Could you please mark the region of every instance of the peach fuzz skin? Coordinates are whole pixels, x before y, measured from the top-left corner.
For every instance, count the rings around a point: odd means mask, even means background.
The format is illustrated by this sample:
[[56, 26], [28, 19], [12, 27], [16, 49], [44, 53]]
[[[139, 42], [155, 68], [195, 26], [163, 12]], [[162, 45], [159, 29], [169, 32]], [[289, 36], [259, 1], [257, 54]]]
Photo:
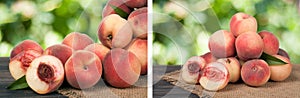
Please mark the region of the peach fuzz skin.
[[259, 59], [252, 59], [254, 60], [250, 60], [246, 62], [242, 65], [241, 72], [241, 77], [242, 79], [247, 85], [252, 86], [262, 86], [267, 83], [270, 78], [271, 73], [270, 68], [267, 63], [263, 60]]
[[253, 16], [240, 12], [241, 13], [237, 13], [231, 17], [230, 24], [230, 32], [232, 32], [236, 37], [243, 33], [248, 32], [257, 32], [257, 22], [255, 18]]
[[135, 83], [138, 79], [140, 75], [141, 69], [141, 64], [136, 56], [132, 53], [123, 49], [119, 48], [114, 48], [107, 54], [104, 60], [103, 69], [104, 67], [104, 77], [105, 79], [111, 86], [119, 88], [125, 88], [129, 87]]
[[65, 65], [65, 70], [67, 82], [73, 87], [79, 89], [84, 89], [89, 88], [95, 85], [101, 79], [102, 73], [102, 65], [101, 61], [96, 54], [93, 53], [89, 51], [83, 50], [79, 50], [75, 52], [74, 52], [72, 56], [68, 59]]

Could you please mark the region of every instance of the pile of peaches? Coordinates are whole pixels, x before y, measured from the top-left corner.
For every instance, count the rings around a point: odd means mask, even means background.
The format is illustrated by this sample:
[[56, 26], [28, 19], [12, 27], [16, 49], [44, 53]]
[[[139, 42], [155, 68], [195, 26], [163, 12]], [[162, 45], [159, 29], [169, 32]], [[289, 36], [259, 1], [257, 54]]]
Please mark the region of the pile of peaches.
[[253, 87], [262, 86], [269, 81], [283, 81], [288, 78], [292, 70], [292, 64], [290, 63], [290, 59], [287, 53], [283, 49], [279, 48], [279, 42], [276, 36], [272, 33], [268, 31], [261, 31], [257, 34], [257, 22], [254, 17], [244, 13], [239, 13], [234, 14], [230, 21], [230, 31], [224, 30], [220, 30], [213, 33], [210, 37], [208, 42], [209, 52], [200, 56], [194, 56], [188, 59], [182, 67], [180, 76], [183, 81], [190, 84], [199, 84], [205, 89], [211, 91], [217, 91], [224, 88], [229, 82], [234, 83], [241, 79], [246, 84]]
[[[75, 32], [69, 33], [63, 40], [61, 44], [56, 44], [52, 46], [48, 47], [44, 50], [38, 43], [32, 40], [25, 40], [16, 45], [11, 52], [9, 66], [9, 70], [13, 78], [17, 80], [25, 77], [28, 86], [38, 94], [46, 94], [57, 90], [65, 80], [71, 86], [78, 89], [85, 89], [90, 88], [97, 84], [101, 77], [111, 86], [119, 88], [126, 88], [132, 86], [138, 80], [140, 75], [147, 75], [147, 13], [146, 0], [109, 0], [103, 10], [103, 17], [98, 29], [98, 37], [101, 43], [95, 43], [88, 35]], [[115, 11], [119, 11], [127, 13], [127, 19], [123, 18]]]

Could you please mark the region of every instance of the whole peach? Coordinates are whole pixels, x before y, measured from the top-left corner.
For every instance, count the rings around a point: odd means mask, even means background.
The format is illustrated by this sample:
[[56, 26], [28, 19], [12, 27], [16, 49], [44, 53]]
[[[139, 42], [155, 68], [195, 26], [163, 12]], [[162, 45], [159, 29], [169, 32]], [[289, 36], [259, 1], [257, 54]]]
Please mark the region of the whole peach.
[[85, 49], [84, 47], [84, 50], [90, 51], [96, 54], [103, 63], [104, 60], [104, 56], [105, 58], [106, 54], [111, 50], [102, 44], [96, 43], [88, 45]]
[[70, 47], [74, 50], [76, 51], [77, 50], [82, 50], [87, 46], [95, 42], [88, 36], [89, 35], [78, 33], [80, 32], [73, 32], [71, 33], [70, 33], [63, 39], [62, 44], [66, 45]]
[[257, 23], [256, 19], [252, 16], [245, 13], [240, 12], [238, 13], [237, 13], [231, 17], [230, 24], [230, 30], [236, 37], [243, 33], [248, 32], [257, 32]]
[[63, 66], [65, 63], [69, 58], [72, 54], [73, 52], [72, 48], [69, 47], [63, 44], [57, 44], [53, 45], [45, 49], [44, 54], [49, 55], [51, 55], [56, 57], [62, 62]]
[[149, 8], [145, 7], [142, 7], [144, 8], [140, 8], [136, 10], [131, 13], [130, 14], [128, 17], [128, 21], [132, 28], [134, 37], [143, 38], [147, 38], [147, 34], [148, 28], [147, 30], [148, 26], [147, 28], [148, 24], [148, 18], [147, 18], [148, 16], [147, 11], [148, 13], [147, 9]]
[[118, 15], [114, 14], [111, 14], [103, 19], [100, 24], [98, 30], [98, 37], [102, 44], [107, 47], [111, 49], [112, 48], [123, 48], [128, 45], [131, 41], [133, 36], [132, 28], [131, 27], [128, 23], [127, 20], [124, 19]]
[[75, 51], [65, 64], [65, 71], [67, 82], [73, 87], [79, 89], [84, 89], [89, 88], [95, 85], [101, 79], [102, 71], [102, 65], [101, 61], [96, 54], [86, 50], [77, 50], [79, 51]]
[[136, 39], [132, 41], [134, 42], [128, 47], [130, 48], [126, 49], [136, 55], [139, 60], [141, 64], [141, 74], [143, 75], [147, 74], [148, 64], [147, 45], [148, 47], [147, 42], [147, 40], [139, 39]]
[[251, 59], [255, 59], [260, 57], [263, 52], [264, 45], [263, 41], [260, 36], [256, 33], [252, 32], [245, 32], [247, 33], [242, 33], [242, 34], [238, 36], [235, 42], [235, 44], [237, 55], [239, 58], [240, 59], [246, 61]]
[[209, 49], [214, 56], [218, 58], [221, 58], [233, 56], [235, 55], [235, 38], [233, 34], [232, 33], [225, 30], [220, 30], [213, 33], [209, 39]]
[[253, 86], [261, 86], [267, 83], [270, 77], [271, 73], [270, 67], [268, 65], [264, 60], [258, 59], [252, 59], [254, 60], [250, 60], [246, 62], [242, 65], [241, 72], [241, 77], [244, 82], [248, 85]]
[[107, 54], [104, 60], [104, 65], [103, 63], [104, 71], [104, 77], [105, 79], [111, 86], [120, 88], [124, 88], [129, 87], [135, 83], [138, 79], [140, 75], [141, 69], [141, 64], [138, 59], [133, 53], [120, 48], [114, 48]]
[[258, 33], [261, 37], [263, 39], [264, 45], [264, 53], [266, 53], [270, 55], [274, 55], [278, 53], [279, 47], [279, 42], [277, 38], [273, 33], [266, 31], [262, 31]]

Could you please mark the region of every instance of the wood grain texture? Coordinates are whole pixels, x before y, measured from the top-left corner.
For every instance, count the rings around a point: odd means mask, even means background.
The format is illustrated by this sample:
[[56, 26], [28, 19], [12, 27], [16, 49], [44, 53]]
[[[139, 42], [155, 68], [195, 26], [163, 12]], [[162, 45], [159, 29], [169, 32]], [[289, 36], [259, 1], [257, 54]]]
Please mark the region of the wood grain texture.
[[158, 66], [154, 65], [153, 70], [153, 97], [156, 98], [166, 97], [167, 98], [198, 98], [198, 96], [179, 87], [175, 86], [171, 84], [166, 81], [162, 80], [162, 76], [167, 73], [177, 70], [178, 70], [182, 67], [180, 66]]

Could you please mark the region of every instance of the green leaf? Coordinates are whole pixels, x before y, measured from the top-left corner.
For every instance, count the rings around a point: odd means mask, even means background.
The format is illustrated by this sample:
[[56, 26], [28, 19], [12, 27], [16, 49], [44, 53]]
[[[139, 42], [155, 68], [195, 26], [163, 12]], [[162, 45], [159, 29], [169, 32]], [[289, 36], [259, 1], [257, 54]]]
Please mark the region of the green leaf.
[[24, 76], [15, 81], [6, 88], [10, 90], [15, 90], [27, 88], [29, 87], [26, 81], [25, 74]]
[[116, 13], [117, 14], [121, 16], [122, 18], [127, 19], [127, 17], [130, 15], [123, 10], [113, 5], [110, 5], [114, 10]]
[[287, 64], [284, 60], [283, 62], [282, 60], [275, 57], [271, 55], [265, 53], [264, 52], [260, 58], [264, 60], [268, 63], [269, 66], [275, 66]]

